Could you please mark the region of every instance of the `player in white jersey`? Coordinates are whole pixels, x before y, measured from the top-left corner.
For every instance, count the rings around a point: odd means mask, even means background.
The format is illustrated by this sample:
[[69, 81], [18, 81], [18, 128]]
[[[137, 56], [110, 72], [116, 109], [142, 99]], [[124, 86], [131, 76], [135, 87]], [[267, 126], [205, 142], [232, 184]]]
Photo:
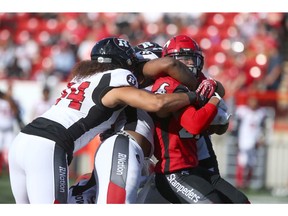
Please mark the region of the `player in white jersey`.
[[76, 184], [70, 187], [68, 201], [71, 203], [81, 204], [88, 203], [93, 199], [98, 204], [121, 204], [136, 203], [138, 191], [141, 183], [143, 184], [148, 177], [148, 173], [144, 172], [146, 168], [143, 164], [152, 156], [154, 148], [154, 142], [153, 138], [154, 132], [154, 125], [150, 116], [146, 111], [128, 106], [122, 111], [113, 128], [113, 130], [109, 130], [101, 135], [101, 143], [96, 151], [95, 158], [95, 167], [89, 179], [79, 179]]
[[261, 145], [265, 145], [265, 123], [267, 118], [266, 109], [260, 106], [258, 99], [254, 96], [250, 96], [247, 101], [247, 105], [237, 105], [235, 112], [235, 126], [238, 133], [238, 150], [237, 154], [236, 175], [236, 186], [239, 188], [249, 188], [255, 167], [257, 163], [257, 151]]
[[[96, 202], [101, 204], [106, 203], [136, 203], [138, 191], [141, 184], [149, 177], [142, 172], [146, 168], [144, 165], [145, 161], [148, 162], [153, 153], [154, 147], [154, 123], [150, 116], [146, 111], [128, 106], [121, 112], [113, 128], [107, 132], [101, 134], [101, 143], [95, 154], [95, 168], [89, 181], [83, 179], [70, 188], [69, 203], [89, 203], [94, 195], [90, 192], [95, 191], [95, 198]], [[139, 53], [136, 54], [140, 65], [144, 62], [158, 58], [154, 53]], [[143, 67], [144, 73], [154, 73], [156, 69], [159, 70], [159, 63], [157, 68]], [[140, 81], [143, 88], [147, 84], [146, 79]], [[164, 69], [169, 72], [168, 68]], [[105, 159], [105, 164], [102, 163]], [[93, 182], [96, 185], [92, 186]]]
[[[146, 111], [128, 106], [123, 111], [114, 125], [115, 134], [103, 141], [96, 152], [95, 157], [95, 165], [94, 172], [97, 184], [96, 185], [96, 198], [95, 200], [97, 204], [122, 204], [137, 203], [137, 197], [141, 182], [144, 182], [148, 176], [142, 173], [145, 167], [144, 165], [145, 157], [148, 162], [154, 151], [154, 124], [152, 119]], [[147, 61], [158, 58], [153, 52], [138, 52], [136, 55], [140, 64]], [[103, 166], [103, 160], [108, 161]], [[140, 87], [146, 87], [144, 84]], [[147, 82], [142, 82], [143, 84]]]
[[[151, 112], [170, 112], [195, 102], [199, 98], [191, 93], [186, 93], [166, 95], [155, 95], [139, 89], [136, 78], [131, 71], [135, 70], [136, 59], [134, 50], [126, 40], [112, 37], [103, 39], [96, 43], [91, 52], [91, 60], [79, 62], [72, 70], [72, 80], [67, 84], [67, 88], [63, 90], [61, 95], [50, 109], [27, 125], [17, 136], [11, 146], [9, 153], [9, 167], [11, 187], [16, 203], [67, 203], [68, 187], [68, 167], [71, 162], [73, 154], [85, 145], [98, 134], [110, 128], [117, 118], [120, 112], [128, 105]], [[182, 72], [186, 74], [186, 68], [182, 67]]]

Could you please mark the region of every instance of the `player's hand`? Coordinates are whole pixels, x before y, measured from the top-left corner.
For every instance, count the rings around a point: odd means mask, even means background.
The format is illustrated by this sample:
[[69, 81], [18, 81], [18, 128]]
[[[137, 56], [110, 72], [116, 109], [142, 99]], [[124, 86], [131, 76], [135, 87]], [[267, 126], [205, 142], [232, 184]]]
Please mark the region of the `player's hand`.
[[196, 91], [196, 93], [197, 93], [202, 97], [207, 98], [209, 100], [213, 95], [217, 88], [217, 82], [213, 79], [209, 78], [204, 80], [203, 80], [198, 87]]

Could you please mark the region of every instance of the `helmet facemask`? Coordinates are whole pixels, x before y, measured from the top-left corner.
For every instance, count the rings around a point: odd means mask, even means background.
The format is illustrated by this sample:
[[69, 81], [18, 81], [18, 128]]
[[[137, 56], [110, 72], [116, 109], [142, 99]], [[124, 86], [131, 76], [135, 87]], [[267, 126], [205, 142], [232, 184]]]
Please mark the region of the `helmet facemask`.
[[197, 53], [193, 52], [180, 52], [176, 54], [171, 54], [169, 55], [185, 64], [193, 74], [197, 77], [198, 77], [198, 73], [202, 71], [204, 59], [203, 56]]

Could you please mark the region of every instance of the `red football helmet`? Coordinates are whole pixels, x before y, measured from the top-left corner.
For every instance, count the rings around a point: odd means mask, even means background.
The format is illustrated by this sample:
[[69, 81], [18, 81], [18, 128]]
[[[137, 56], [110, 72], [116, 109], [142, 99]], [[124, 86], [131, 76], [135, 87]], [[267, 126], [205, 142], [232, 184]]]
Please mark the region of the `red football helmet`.
[[[198, 72], [201, 72], [203, 68], [204, 62], [204, 56], [202, 55], [202, 51], [197, 42], [193, 40], [193, 39], [186, 35], [177, 35], [179, 36], [175, 36], [168, 41], [166, 43], [163, 47], [162, 56], [162, 57], [169, 56], [173, 57], [180, 60], [186, 64], [193, 73], [197, 76]], [[190, 60], [190, 63], [187, 62]]]

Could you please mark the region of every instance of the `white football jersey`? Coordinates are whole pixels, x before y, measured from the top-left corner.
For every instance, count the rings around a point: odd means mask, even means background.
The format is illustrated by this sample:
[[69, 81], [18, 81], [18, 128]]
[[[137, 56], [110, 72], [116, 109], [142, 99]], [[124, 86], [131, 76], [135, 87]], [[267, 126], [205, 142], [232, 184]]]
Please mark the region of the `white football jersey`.
[[56, 104], [52, 106], [49, 110], [44, 113], [41, 117], [51, 120], [60, 124], [66, 128], [72, 136], [75, 144], [74, 153], [87, 144], [98, 134], [111, 127], [124, 107], [109, 108], [104, 106], [101, 101], [101, 99], [112, 87], [127, 86], [133, 86], [138, 87], [137, 81], [134, 75], [130, 71], [123, 69], [116, 69], [100, 73], [98, 73], [92, 76], [86, 77], [80, 80], [73, 79], [67, 84], [67, 88], [62, 91], [61, 96], [57, 99]]
[[245, 105], [239, 105], [236, 110], [235, 115], [237, 118], [241, 120], [241, 122], [239, 128], [239, 149], [242, 150], [247, 150], [255, 147], [255, 145], [259, 139], [262, 135], [262, 129], [261, 124], [264, 119], [266, 116], [266, 109], [264, 108], [260, 108], [256, 110], [252, 110], [252, 109]]

